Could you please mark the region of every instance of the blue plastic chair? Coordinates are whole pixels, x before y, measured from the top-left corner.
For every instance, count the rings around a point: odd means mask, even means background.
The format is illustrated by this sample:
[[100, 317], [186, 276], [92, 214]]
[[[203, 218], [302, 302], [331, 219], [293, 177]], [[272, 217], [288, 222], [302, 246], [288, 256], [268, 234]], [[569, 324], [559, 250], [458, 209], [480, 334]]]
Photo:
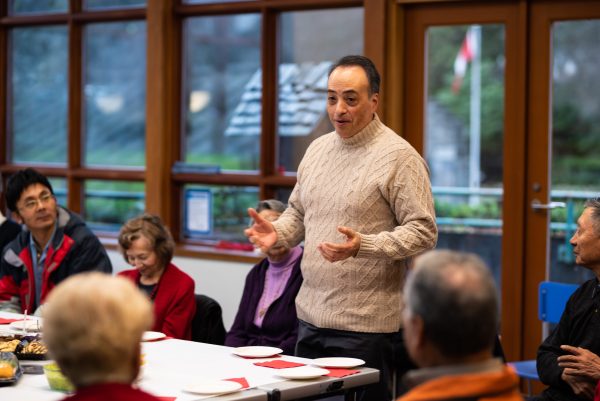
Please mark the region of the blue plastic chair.
[[[540, 283], [539, 288], [538, 316], [541, 321], [551, 323], [558, 323], [561, 317], [568, 300], [573, 293], [579, 286], [575, 284], [570, 284], [546, 281]], [[518, 376], [527, 380], [527, 384], [528, 394], [531, 395], [531, 380], [539, 380], [536, 365], [536, 360], [527, 360], [523, 361], [513, 362], [509, 363], [515, 370]]]

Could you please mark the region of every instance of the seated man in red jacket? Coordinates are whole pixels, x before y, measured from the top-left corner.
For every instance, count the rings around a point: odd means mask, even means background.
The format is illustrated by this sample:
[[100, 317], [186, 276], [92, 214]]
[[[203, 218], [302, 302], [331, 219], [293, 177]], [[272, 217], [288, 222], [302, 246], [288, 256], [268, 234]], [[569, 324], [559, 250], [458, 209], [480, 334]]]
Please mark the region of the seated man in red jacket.
[[17, 172], [9, 178], [5, 192], [7, 205], [12, 213], [12, 218], [26, 227], [19, 235], [4, 248], [0, 261], [0, 310], [22, 313], [26, 310], [33, 314], [44, 302], [52, 288], [71, 275], [85, 271], [95, 270], [108, 273], [112, 272], [111, 263], [103, 246], [78, 215], [57, 205], [52, 186], [46, 177], [33, 169], [29, 168]]

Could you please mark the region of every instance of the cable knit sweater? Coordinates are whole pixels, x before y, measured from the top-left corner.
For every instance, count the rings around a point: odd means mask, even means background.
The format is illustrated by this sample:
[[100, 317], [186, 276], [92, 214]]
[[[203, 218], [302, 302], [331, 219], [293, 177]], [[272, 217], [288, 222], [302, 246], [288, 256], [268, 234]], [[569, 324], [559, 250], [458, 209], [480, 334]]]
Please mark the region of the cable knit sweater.
[[[296, 301], [298, 318], [318, 327], [358, 332], [385, 333], [395, 332], [400, 329], [402, 302], [401, 294], [405, 271], [413, 256], [434, 247], [438, 238], [428, 170], [424, 161], [411, 145], [383, 124], [376, 115], [370, 124], [354, 136], [344, 139], [334, 132], [324, 135], [311, 143], [299, 167], [296, 185], [289, 199], [289, 207], [274, 224], [279, 242], [291, 247], [305, 240], [305, 251], [301, 266], [304, 281]], [[361, 245], [357, 256], [333, 264], [322, 257], [316, 246], [323, 242], [345, 242], [345, 237], [337, 231], [337, 226], [348, 226], [361, 234]]]

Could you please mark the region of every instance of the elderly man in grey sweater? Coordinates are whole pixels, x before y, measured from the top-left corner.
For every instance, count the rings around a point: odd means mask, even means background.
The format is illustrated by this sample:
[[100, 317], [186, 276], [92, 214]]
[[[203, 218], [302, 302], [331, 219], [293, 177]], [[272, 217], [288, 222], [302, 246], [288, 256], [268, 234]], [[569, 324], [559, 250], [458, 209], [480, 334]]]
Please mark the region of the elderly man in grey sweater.
[[277, 221], [272, 223], [260, 218], [252, 208], [248, 212], [256, 223], [245, 231], [251, 242], [264, 251], [281, 243], [290, 248], [305, 240], [305, 252], [301, 267], [304, 281], [296, 300], [297, 313], [300, 321], [296, 355], [311, 358], [337, 356], [353, 357], [365, 360], [367, 366], [380, 369], [381, 381], [364, 395], [365, 400], [390, 400], [393, 365], [393, 341], [400, 329], [402, 304], [401, 296], [405, 273], [412, 257], [434, 247], [438, 238], [428, 169], [424, 161], [411, 145], [381, 122], [376, 113], [379, 100], [380, 77], [372, 61], [362, 56], [346, 56], [333, 65], [328, 80], [327, 110], [335, 131], [318, 138], [309, 146], [298, 170], [297, 183], [289, 199], [289, 207]]

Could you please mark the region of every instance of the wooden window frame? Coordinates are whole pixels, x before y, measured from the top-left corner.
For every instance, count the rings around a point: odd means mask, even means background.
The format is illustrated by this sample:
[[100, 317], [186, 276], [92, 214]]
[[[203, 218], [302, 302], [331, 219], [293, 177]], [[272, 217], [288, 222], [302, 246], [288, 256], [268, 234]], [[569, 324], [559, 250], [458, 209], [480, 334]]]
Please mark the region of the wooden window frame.
[[[8, 163], [12, 158], [7, 147], [0, 154], [0, 173], [2, 181], [21, 168], [32, 166], [47, 176], [65, 178], [68, 191], [67, 207], [80, 214], [84, 208], [84, 181], [91, 180], [136, 181], [145, 183], [146, 211], [160, 215], [171, 229], [178, 244], [177, 251], [179, 255], [254, 262], [257, 258], [248, 253], [217, 250], [181, 236], [182, 213], [181, 196], [184, 184], [251, 186], [258, 188], [260, 198], [273, 197], [278, 189], [292, 189], [296, 182], [295, 174], [279, 174], [275, 167], [277, 136], [276, 118], [277, 114], [277, 83], [278, 42], [271, 39], [277, 37], [279, 16], [282, 12], [355, 7], [364, 7], [364, 53], [375, 61], [380, 69], [384, 73], [385, 31], [385, 0], [269, 0], [243, 1], [236, 3], [186, 4], [181, 0], [148, 0], [146, 7], [91, 11], [81, 9], [83, 0], [69, 0], [69, 12], [38, 15], [21, 15], [9, 16], [7, 2], [0, 2], [0, 54], [4, 55], [0, 64], [0, 126], [7, 127], [7, 113], [8, 33], [11, 28], [50, 25], [65, 25], [68, 29], [68, 124], [67, 131], [68, 153], [66, 166], [58, 166], [39, 163]], [[217, 175], [172, 172], [173, 163], [182, 159], [181, 141], [183, 104], [181, 100], [182, 90], [183, 23], [186, 18], [215, 15], [232, 15], [242, 13], [259, 13], [262, 19], [261, 36], [261, 59], [263, 87], [262, 102], [262, 126], [259, 172], [250, 174], [225, 172]], [[146, 166], [129, 168], [90, 167], [83, 165], [83, 110], [82, 99], [83, 55], [82, 45], [84, 26], [91, 23], [145, 20], [147, 28], [146, 83]], [[115, 243], [115, 233], [100, 233], [104, 242], [110, 245]], [[11, 137], [4, 129], [0, 129], [0, 143], [7, 144]], [[0, 207], [5, 207], [3, 198]]]

